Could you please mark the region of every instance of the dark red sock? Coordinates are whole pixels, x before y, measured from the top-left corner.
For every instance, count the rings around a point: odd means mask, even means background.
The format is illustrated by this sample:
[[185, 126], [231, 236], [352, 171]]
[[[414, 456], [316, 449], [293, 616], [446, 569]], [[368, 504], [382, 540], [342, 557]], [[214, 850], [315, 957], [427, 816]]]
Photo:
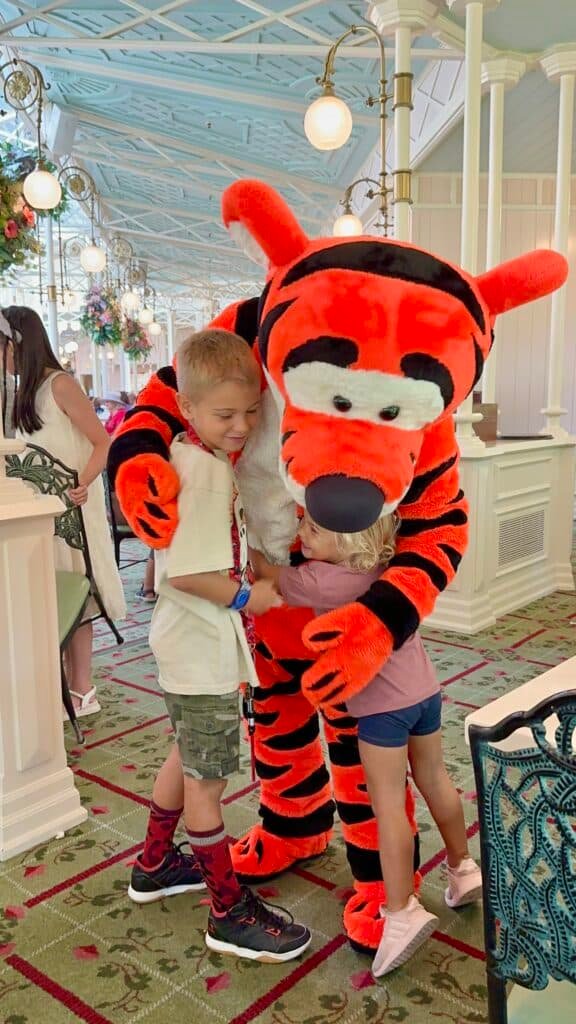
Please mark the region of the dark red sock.
[[211, 897], [213, 910], [219, 913], [224, 912], [232, 906], [241, 900], [241, 888], [234, 871], [231, 858], [229, 840], [222, 824], [216, 829], [206, 832], [194, 832], [187, 828], [187, 835]]
[[170, 848], [183, 809], [173, 810], [162, 809], [151, 800], [150, 805], [150, 814], [144, 848], [139, 857], [140, 862], [144, 868], [153, 868], [158, 866], [163, 860]]

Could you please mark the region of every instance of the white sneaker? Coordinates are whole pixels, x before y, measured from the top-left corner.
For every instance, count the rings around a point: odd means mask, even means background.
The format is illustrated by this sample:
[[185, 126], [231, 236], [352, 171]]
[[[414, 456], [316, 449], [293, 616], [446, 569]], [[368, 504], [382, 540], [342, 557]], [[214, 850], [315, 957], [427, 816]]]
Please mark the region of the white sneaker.
[[404, 909], [390, 914], [383, 906], [381, 913], [384, 919], [384, 931], [372, 965], [372, 973], [374, 977], [381, 977], [406, 962], [434, 931], [438, 923], [438, 918], [426, 911], [419, 902], [416, 896], [412, 895]]
[[465, 858], [457, 868], [452, 868], [446, 863], [446, 869], [448, 885], [445, 891], [445, 901], [448, 907], [453, 909], [458, 908], [476, 901], [482, 896], [482, 877], [480, 868], [472, 858]]

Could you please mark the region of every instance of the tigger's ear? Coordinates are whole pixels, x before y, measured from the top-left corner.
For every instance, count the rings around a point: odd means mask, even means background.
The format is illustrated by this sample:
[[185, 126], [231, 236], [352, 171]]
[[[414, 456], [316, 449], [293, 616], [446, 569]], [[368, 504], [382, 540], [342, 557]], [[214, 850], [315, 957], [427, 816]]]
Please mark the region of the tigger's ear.
[[258, 180], [245, 179], [234, 182], [224, 193], [222, 199], [222, 217], [225, 225], [234, 239], [249, 257], [266, 266], [278, 267], [287, 264], [300, 256], [309, 244], [309, 239], [282, 197], [268, 185]]
[[568, 273], [568, 264], [564, 256], [554, 250], [542, 249], [530, 252], [495, 267], [476, 279], [476, 284], [489, 310], [492, 317], [537, 299], [557, 290], [565, 283]]

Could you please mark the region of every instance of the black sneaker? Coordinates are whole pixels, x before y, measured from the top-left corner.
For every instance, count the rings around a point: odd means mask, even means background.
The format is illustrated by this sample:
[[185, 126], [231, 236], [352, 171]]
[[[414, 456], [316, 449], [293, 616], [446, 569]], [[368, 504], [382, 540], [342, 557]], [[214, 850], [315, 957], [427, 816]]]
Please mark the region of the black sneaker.
[[160, 865], [152, 870], [145, 870], [137, 860], [133, 868], [128, 893], [129, 897], [135, 902], [141, 904], [151, 903], [165, 897], [177, 895], [193, 891], [200, 891], [206, 888], [202, 875], [194, 857], [183, 853], [181, 848], [183, 844], [177, 846], [173, 844]]
[[242, 887], [242, 900], [220, 916], [210, 911], [205, 941], [208, 948], [215, 951], [257, 961], [275, 963], [288, 961], [297, 957], [307, 949], [311, 941], [311, 933], [305, 926], [295, 923], [291, 915], [281, 907], [272, 907], [261, 900], [248, 887]]

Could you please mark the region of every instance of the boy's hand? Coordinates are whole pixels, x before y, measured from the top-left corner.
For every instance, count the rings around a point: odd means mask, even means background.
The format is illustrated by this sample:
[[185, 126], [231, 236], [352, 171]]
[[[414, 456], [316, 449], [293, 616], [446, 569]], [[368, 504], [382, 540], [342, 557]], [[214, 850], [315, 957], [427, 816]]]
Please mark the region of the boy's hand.
[[249, 600], [246, 606], [246, 610], [250, 613], [256, 615], [263, 615], [272, 608], [281, 606], [283, 602], [275, 587], [274, 582], [268, 579], [262, 579], [253, 584]]

